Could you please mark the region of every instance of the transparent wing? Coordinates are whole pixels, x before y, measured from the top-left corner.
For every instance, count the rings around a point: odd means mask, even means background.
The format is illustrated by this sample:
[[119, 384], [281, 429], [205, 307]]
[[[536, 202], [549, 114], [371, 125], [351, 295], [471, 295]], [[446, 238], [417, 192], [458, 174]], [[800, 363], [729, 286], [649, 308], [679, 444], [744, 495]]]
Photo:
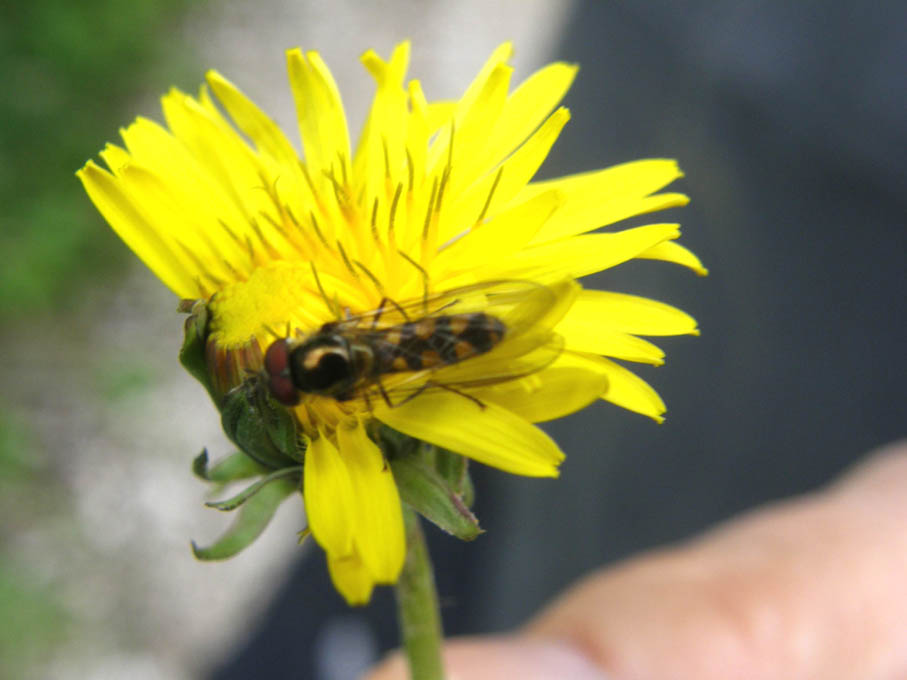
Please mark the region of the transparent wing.
[[[363, 382], [356, 388], [356, 396], [368, 401], [385, 398], [393, 405], [429, 390], [443, 389], [457, 391], [519, 378], [543, 369], [555, 360], [563, 348], [563, 341], [552, 329], [568, 309], [579, 289], [578, 285], [571, 281], [549, 286], [522, 280], [499, 280], [450, 290], [426, 298], [402, 302], [387, 302], [379, 309], [330, 324], [332, 331], [346, 334], [381, 352], [383, 343], [387, 343], [386, 351], [405, 356], [405, 349], [391, 341], [404, 325], [445, 316], [480, 313], [472, 323], [489, 323], [489, 331], [502, 331], [500, 340], [489, 350], [463, 351], [455, 362], [438, 364], [419, 370], [394, 371]], [[440, 337], [445, 331], [434, 326], [434, 341], [457, 343], [460, 337], [452, 335], [448, 338]]]
[[440, 292], [429, 296], [401, 301], [387, 298], [377, 309], [354, 315], [349, 315], [344, 319], [326, 324], [324, 329], [338, 332], [358, 333], [372, 331], [383, 331], [425, 318], [433, 318], [443, 315], [466, 314], [477, 312], [485, 313], [498, 319], [511, 330], [511, 335], [538, 323], [555, 305], [559, 292], [557, 286], [546, 286], [529, 280], [493, 280]]

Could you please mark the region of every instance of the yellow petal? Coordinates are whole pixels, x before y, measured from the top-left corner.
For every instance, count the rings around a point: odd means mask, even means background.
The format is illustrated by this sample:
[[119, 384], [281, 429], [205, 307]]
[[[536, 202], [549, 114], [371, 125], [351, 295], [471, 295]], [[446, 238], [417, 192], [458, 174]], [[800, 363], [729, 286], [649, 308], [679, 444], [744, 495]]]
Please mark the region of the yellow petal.
[[490, 265], [484, 272], [491, 278], [523, 278], [544, 281], [558, 280], [566, 277], [577, 278], [609, 268], [633, 258], [657, 244], [679, 236], [678, 224], [656, 224], [624, 230], [616, 233], [586, 234], [524, 249], [511, 257]]
[[[217, 177], [209, 172], [208, 166], [200, 164], [187, 147], [161, 126], [147, 119], [139, 118], [121, 133], [132, 158], [125, 162], [120, 151], [110, 146], [101, 154], [126, 188], [165, 237], [178, 242], [200, 259], [207, 270], [228, 281], [235, 278], [234, 272], [248, 273], [254, 263], [250, 260], [245, 238], [250, 235], [246, 210], [240, 210]], [[225, 270], [223, 260], [230, 264]], [[277, 244], [286, 245], [281, 239]]]
[[454, 169], [448, 189], [451, 196], [456, 196], [477, 177], [481, 176], [488, 168], [490, 164], [487, 157], [489, 131], [493, 130], [506, 100], [513, 68], [504, 64], [499, 64], [491, 72], [480, 93], [469, 109], [460, 111], [455, 121], [456, 129], [456, 137], [450, 162]]
[[213, 69], [212, 69], [206, 75], [207, 82], [235, 123], [252, 141], [258, 149], [290, 167], [297, 164], [298, 156], [278, 125], [250, 100], [233, 84]]
[[357, 606], [367, 604], [373, 591], [374, 582], [368, 569], [356, 553], [340, 557], [328, 555], [328, 567], [332, 581], [337, 589], [345, 599], [350, 606]]
[[477, 96], [478, 97], [490, 73], [498, 66], [505, 63], [510, 60], [513, 54], [513, 45], [509, 42], [505, 42], [496, 47], [477, 75], [471, 83], [460, 100], [461, 105], [469, 107]]
[[688, 267], [701, 276], [707, 275], [708, 271], [702, 264], [696, 255], [678, 243], [665, 242], [652, 247], [637, 256], [646, 259], [653, 259], [671, 262]]
[[92, 201], [113, 229], [137, 256], [179, 297], [192, 298], [202, 294], [193, 278], [192, 269], [184, 259], [184, 255], [178, 253], [163, 238], [156, 225], [152, 223], [140, 211], [130, 196], [124, 192], [123, 186], [109, 173], [90, 160], [83, 168], [76, 173]]
[[664, 420], [663, 415], [666, 410], [664, 403], [655, 390], [635, 374], [623, 367], [609, 360], [596, 357], [607, 370], [609, 383], [607, 391], [602, 395], [603, 399], [629, 410], [648, 416], [660, 423]]
[[330, 173], [332, 168], [336, 168], [336, 177], [346, 177], [350, 170], [350, 147], [347, 124], [340, 94], [332, 75], [317, 52], [311, 51], [304, 56], [298, 48], [286, 51], [289, 77], [295, 103], [306, 163], [313, 181], [320, 186], [327, 186], [327, 179], [324, 173]]
[[466, 397], [451, 393], [422, 394], [403, 405], [376, 411], [376, 417], [391, 427], [403, 433], [472, 458], [480, 462], [520, 475], [553, 477], [558, 475], [558, 465], [565, 457], [555, 443], [542, 431], [514, 413], [493, 403], [484, 403], [484, 409]]
[[447, 126], [455, 114], [457, 101], [434, 101], [427, 104], [426, 118], [430, 134], [434, 133], [444, 126]]
[[487, 135], [486, 163], [497, 163], [527, 138], [563, 98], [575, 78], [578, 69], [576, 65], [558, 62], [546, 66], [533, 74], [510, 95], [502, 110], [492, 133]]
[[303, 493], [308, 524], [313, 536], [332, 559], [350, 555], [353, 550], [353, 511], [359, 500], [353, 493], [349, 474], [346, 465], [337, 449], [327, 436], [323, 434], [311, 440], [305, 455]]
[[419, 80], [410, 80], [408, 88], [409, 101], [411, 112], [408, 117], [406, 145], [407, 161], [411, 175], [414, 189], [420, 186], [420, 180], [424, 177], [426, 170], [426, 159], [429, 140], [432, 133], [429, 122], [429, 107]]
[[405, 161], [405, 149], [407, 110], [407, 93], [403, 85], [409, 61], [410, 43], [406, 41], [395, 46], [389, 61], [385, 62], [371, 49], [361, 56], [361, 61], [376, 81], [377, 89], [357, 148], [356, 172], [362, 172], [359, 164], [362, 154], [383, 173], [386, 171], [396, 175]]
[[575, 323], [588, 325], [603, 324], [610, 328], [632, 334], [658, 336], [689, 334], [698, 334], [696, 321], [688, 314], [674, 307], [648, 298], [612, 292], [583, 289], [564, 319]]
[[659, 365], [664, 364], [664, 352], [652, 343], [609, 327], [606, 319], [600, 317], [596, 320], [582, 319], [575, 315], [567, 315], [556, 328], [557, 333], [563, 336], [568, 350], [609, 356], [630, 361]]
[[208, 295], [215, 290], [237, 279], [245, 268], [246, 260], [238, 242], [229, 236], [221, 223], [213, 220], [213, 215], [204, 213], [197, 199], [185, 194], [183, 190], [169, 183], [170, 177], [134, 163], [120, 169], [118, 181], [133, 203], [146, 217], [148, 221], [182, 258], [192, 270], [195, 278], [203, 283]]
[[555, 111], [529, 139], [495, 170], [473, 184], [458, 197], [451, 197], [450, 208], [443, 211], [439, 231], [441, 242], [455, 236], [465, 227], [474, 224], [479, 218], [485, 206], [491, 204], [496, 211], [498, 207], [507, 205], [526, 185], [539, 168], [570, 117], [569, 111], [562, 107]]
[[[266, 171], [264, 163], [219, 113], [180, 91], [174, 89], [161, 99], [166, 121], [173, 134], [189, 152], [194, 160], [210, 177], [210, 181], [217, 184], [219, 190], [229, 197], [230, 208], [219, 215], [241, 240], [253, 235], [250, 223], [260, 215], [274, 213], [274, 206], [262, 186], [262, 175], [273, 177], [275, 173]], [[312, 203], [311, 195], [306, 186], [290, 185], [285, 171], [274, 187], [280, 191], [281, 198], [297, 214], [308, 214], [303, 206]], [[197, 197], [207, 197], [207, 191], [198, 191]], [[168, 162], [166, 168], [170, 170], [174, 163]]]
[[685, 195], [672, 193], [650, 195], [683, 175], [674, 160], [653, 159], [626, 163], [602, 170], [578, 174], [556, 179], [532, 183], [524, 189], [521, 197], [533, 196], [540, 192], [555, 189], [564, 195], [564, 205], [548, 222], [535, 238], [536, 244], [586, 232], [632, 216], [686, 204], [688, 200]]
[[460, 271], [474, 270], [475, 262], [484, 260], [488, 253], [495, 253], [500, 257], [519, 250], [532, 238], [562, 203], [562, 197], [555, 191], [540, 194], [525, 202], [512, 206], [488, 220], [464, 232], [461, 238], [453, 238], [442, 250], [435, 263], [437, 275], [441, 277], [447, 270]]
[[355, 504], [352, 509], [353, 534], [359, 555], [376, 582], [385, 583], [395, 582], [401, 570], [405, 556], [405, 538], [400, 500], [390, 466], [386, 462], [380, 449], [367, 435], [361, 422], [352, 428], [341, 425], [337, 432], [338, 446], [350, 477]]
[[520, 380], [511, 381], [475, 392], [476, 397], [484, 401], [492, 401], [503, 406], [519, 416], [531, 422], [541, 422], [561, 417], [580, 410], [600, 397], [606, 391], [608, 384], [607, 373], [600, 367], [590, 362], [589, 367], [565, 364], [559, 361], [550, 367]]

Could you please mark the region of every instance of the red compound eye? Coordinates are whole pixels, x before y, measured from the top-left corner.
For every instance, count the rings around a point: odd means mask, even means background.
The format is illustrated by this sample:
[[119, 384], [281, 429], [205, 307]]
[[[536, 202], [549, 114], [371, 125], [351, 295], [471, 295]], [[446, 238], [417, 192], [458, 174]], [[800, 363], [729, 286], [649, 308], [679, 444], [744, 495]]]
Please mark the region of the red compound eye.
[[290, 352], [288, 344], [285, 339], [280, 339], [273, 342], [266, 351], [264, 359], [264, 367], [269, 376], [276, 376], [282, 374], [288, 373], [289, 365], [289, 356]]
[[269, 347], [264, 358], [264, 366], [268, 381], [268, 388], [274, 398], [284, 405], [291, 406], [299, 403], [300, 395], [292, 381], [289, 368], [290, 356], [290, 349], [286, 339], [274, 341]]
[[299, 403], [300, 399], [300, 394], [293, 384], [289, 377], [283, 376], [270, 376], [268, 380], [268, 388], [273, 398], [279, 402], [287, 406], [293, 406]]

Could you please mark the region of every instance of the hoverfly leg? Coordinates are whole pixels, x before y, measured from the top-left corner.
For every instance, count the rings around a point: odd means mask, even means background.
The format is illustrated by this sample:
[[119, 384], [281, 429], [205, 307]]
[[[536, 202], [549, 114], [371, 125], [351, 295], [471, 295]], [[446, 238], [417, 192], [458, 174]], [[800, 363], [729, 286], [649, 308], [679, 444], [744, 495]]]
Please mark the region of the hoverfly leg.
[[392, 306], [396, 308], [397, 310], [407, 322], [411, 321], [409, 316], [404, 309], [404, 308], [399, 305], [394, 299], [386, 298], [387, 302], [389, 302]]
[[469, 394], [445, 384], [429, 380], [399, 402], [394, 406], [400, 406], [416, 398], [429, 388], [438, 388], [443, 389], [463, 397], [473, 402], [483, 410], [486, 408], [485, 404], [475, 397]]
[[375, 312], [374, 316], [372, 320], [371, 328], [375, 329], [380, 318], [384, 310], [385, 305], [388, 301], [388, 297], [382, 297], [382, 298]]
[[371, 328], [374, 329], [376, 328], [380, 318], [388, 304], [392, 305], [401, 315], [406, 322], [411, 321], [405, 310], [394, 300], [385, 296], [381, 300], [376, 310], [372, 320]]
[[388, 407], [392, 408], [395, 406], [391, 401], [390, 397], [387, 392], [379, 378], [375, 381], [381, 395]]
[[473, 402], [482, 410], [486, 408], [485, 404], [477, 398], [467, 393], [442, 383], [437, 383], [429, 381], [423, 386], [423, 390], [429, 386], [439, 387], [440, 388], [461, 396]]

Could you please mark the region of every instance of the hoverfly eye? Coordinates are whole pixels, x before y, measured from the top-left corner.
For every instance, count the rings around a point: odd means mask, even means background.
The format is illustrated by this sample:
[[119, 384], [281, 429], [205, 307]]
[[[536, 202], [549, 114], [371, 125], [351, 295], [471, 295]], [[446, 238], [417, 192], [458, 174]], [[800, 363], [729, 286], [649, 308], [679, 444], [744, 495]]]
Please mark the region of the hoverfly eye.
[[286, 406], [294, 406], [298, 404], [300, 400], [300, 394], [289, 377], [282, 375], [277, 375], [268, 377], [268, 388], [272, 397], [280, 403]]
[[289, 375], [289, 362], [290, 350], [286, 340], [280, 339], [272, 343], [266, 351], [264, 359], [264, 368], [267, 380], [267, 385], [272, 397], [286, 406], [296, 405], [300, 401], [300, 396]]
[[273, 342], [268, 348], [265, 354], [264, 361], [264, 366], [266, 373], [270, 376], [277, 376], [286, 372], [289, 367], [289, 357], [290, 351], [286, 339], [280, 339]]

